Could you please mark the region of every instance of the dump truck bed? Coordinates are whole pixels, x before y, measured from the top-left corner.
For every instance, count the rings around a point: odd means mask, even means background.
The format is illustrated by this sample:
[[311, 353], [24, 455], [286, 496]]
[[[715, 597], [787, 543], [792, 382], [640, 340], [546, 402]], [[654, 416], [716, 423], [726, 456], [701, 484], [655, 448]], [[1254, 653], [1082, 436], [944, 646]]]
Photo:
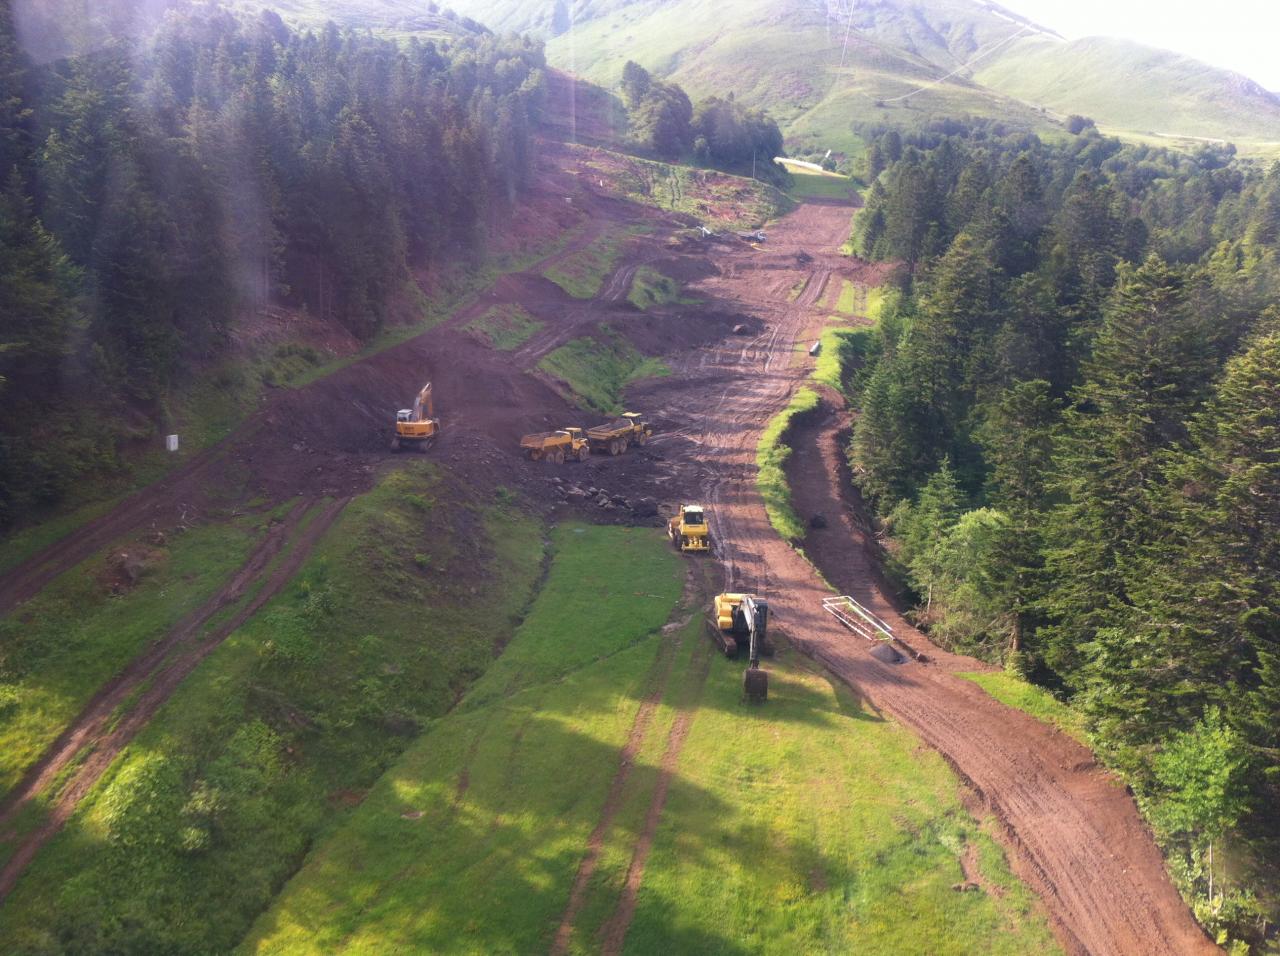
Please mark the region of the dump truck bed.
[[598, 425], [587, 429], [586, 433], [589, 439], [598, 440], [608, 440], [629, 435], [633, 432], [634, 426], [630, 420], [623, 418], [609, 423]]
[[569, 444], [571, 440], [570, 435], [557, 431], [529, 434], [522, 437], [520, 444], [522, 448], [533, 448], [537, 449]]

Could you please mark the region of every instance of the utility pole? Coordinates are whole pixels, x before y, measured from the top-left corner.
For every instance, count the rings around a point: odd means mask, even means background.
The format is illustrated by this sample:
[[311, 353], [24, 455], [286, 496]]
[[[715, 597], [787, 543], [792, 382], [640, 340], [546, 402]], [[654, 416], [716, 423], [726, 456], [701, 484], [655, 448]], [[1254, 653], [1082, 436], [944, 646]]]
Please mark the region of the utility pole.
[[753, 148], [753, 155], [752, 176], [753, 182], [756, 177], [756, 150], [757, 149]]

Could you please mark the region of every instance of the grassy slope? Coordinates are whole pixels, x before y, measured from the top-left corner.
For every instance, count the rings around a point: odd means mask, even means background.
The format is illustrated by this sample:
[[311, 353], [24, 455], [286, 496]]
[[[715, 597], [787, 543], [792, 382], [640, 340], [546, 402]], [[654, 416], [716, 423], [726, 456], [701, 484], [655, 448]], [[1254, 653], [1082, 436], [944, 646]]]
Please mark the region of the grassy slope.
[[589, 299], [598, 294], [604, 282], [616, 267], [621, 255], [626, 236], [621, 234], [609, 233], [598, 238], [583, 248], [559, 260], [545, 269], [544, 273], [546, 277], [560, 286], [570, 295], [576, 298]]
[[1004, 54], [978, 72], [978, 81], [1028, 102], [1044, 105], [1059, 111], [1087, 114], [1106, 126], [1124, 130], [1229, 139], [1280, 141], [1280, 104], [1241, 78], [1180, 55], [1121, 40], [1096, 37], [1065, 43], [1036, 38], [1019, 41]]
[[544, 589], [505, 653], [452, 714], [433, 727], [384, 778], [348, 824], [316, 851], [270, 913], [259, 921], [244, 948], [254, 952], [326, 952], [342, 946], [354, 951], [533, 952], [542, 949], [564, 903], [587, 836], [596, 820], [659, 644], [654, 636], [679, 595], [681, 564], [655, 531], [567, 525], [554, 532], [554, 561]]
[[804, 524], [794, 510], [784, 468], [791, 451], [784, 438], [794, 416], [817, 408], [819, 395], [810, 388], [801, 388], [794, 396], [790, 404], [770, 421], [762, 433], [757, 448], [757, 486], [763, 499], [769, 519], [775, 530], [785, 539], [792, 542], [801, 541], [806, 532]]
[[621, 413], [621, 392], [625, 385], [638, 379], [669, 374], [669, 368], [659, 359], [645, 357], [624, 338], [606, 326], [602, 326], [600, 338], [585, 337], [574, 339], [545, 356], [539, 363], [539, 368], [564, 382], [579, 399], [579, 404], [585, 408], [606, 414]]
[[67, 571], [21, 608], [0, 620], [0, 796], [8, 791], [102, 685], [152, 642], [166, 635], [183, 616], [202, 605], [246, 558], [255, 535], [248, 522], [201, 526], [173, 538], [162, 547], [145, 544], [147, 569], [134, 588], [115, 596], [105, 581], [111, 559], [121, 550], [135, 551], [134, 543], [122, 544]]
[[636, 271], [627, 298], [630, 303], [643, 310], [656, 305], [661, 305], [682, 301], [680, 284], [674, 279], [649, 266], [641, 266]]
[[[561, 917], [589, 834], [597, 823], [640, 700], [657, 688], [663, 655], [671, 655], [669, 675], [625, 783], [575, 924], [570, 952], [598, 953], [601, 932], [614, 913], [639, 834], [650, 814], [658, 769], [680, 707], [696, 713], [662, 812], [627, 942], [627, 952], [1048, 952], [1054, 944], [1027, 891], [1011, 877], [998, 846], [964, 813], [949, 769], [906, 731], [863, 710], [851, 695], [784, 653], [769, 663], [772, 694], [764, 710], [747, 710], [740, 700], [741, 665], [713, 653], [699, 613], [661, 635], [655, 632], [676, 597], [682, 567], [653, 531], [568, 526], [556, 531], [554, 562], [545, 588], [505, 655], [453, 714], [436, 724], [382, 780], [355, 815], [316, 851], [241, 947], [247, 953], [377, 952], [506, 953], [547, 951]], [[951, 885], [964, 879], [959, 859], [972, 844], [991, 892], [953, 893]]]
[[540, 330], [544, 325], [517, 304], [504, 304], [493, 307], [464, 327], [482, 341], [496, 349], [510, 351], [516, 349]]
[[[962, 808], [953, 775], [938, 755], [923, 748], [909, 732], [870, 713], [845, 688], [782, 658], [770, 662], [770, 699], [762, 711], [745, 710], [740, 701], [741, 665], [716, 656], [682, 760], [679, 786], [673, 786], [649, 862], [626, 953], [720, 952], [1000, 954], [1051, 953], [1057, 948], [1030, 892], [1013, 877], [997, 844]], [[972, 844], [991, 892], [957, 893], [950, 887], [965, 879], [959, 859]]]
[[419, 463], [389, 475], [372, 492], [350, 504], [289, 588], [207, 659], [105, 775], [64, 829], [44, 850], [0, 911], [0, 937], [24, 952], [205, 952], [231, 949], [300, 862], [313, 839], [349, 812], [348, 807], [408, 745], [420, 725], [449, 710], [459, 693], [483, 671], [525, 604], [538, 576], [541, 550], [537, 523], [503, 506], [481, 502], [437, 504], [440, 480], [432, 467]]

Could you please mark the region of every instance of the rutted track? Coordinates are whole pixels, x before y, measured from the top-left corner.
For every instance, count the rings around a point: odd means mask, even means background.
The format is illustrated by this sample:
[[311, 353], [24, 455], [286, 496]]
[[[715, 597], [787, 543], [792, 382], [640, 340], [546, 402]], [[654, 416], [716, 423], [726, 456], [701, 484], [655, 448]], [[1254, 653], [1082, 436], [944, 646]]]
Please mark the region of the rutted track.
[[[297, 572], [313, 548], [350, 501], [344, 498], [321, 505], [312, 500], [295, 508], [286, 524], [273, 528], [227, 586], [176, 627], [174, 631], [105, 686], [69, 728], [56, 741], [0, 808], [0, 826], [9, 823], [35, 798], [44, 793], [61, 772], [82, 756], [82, 761], [54, 799], [43, 822], [23, 838], [0, 872], [0, 901], [4, 900], [40, 849], [62, 828], [80, 802], [119, 754], [129, 744], [200, 662], [280, 591]], [[202, 635], [203, 628], [214, 616], [245, 598], [249, 585], [259, 579], [262, 583], [249, 599], [214, 629]], [[136, 701], [109, 727], [119, 707], [140, 690]]]
[[[793, 302], [769, 300], [769, 290], [797, 286], [771, 279], [750, 260], [722, 264], [721, 279], [705, 284], [718, 297], [765, 320], [769, 330], [757, 340], [694, 357], [652, 399], [666, 401], [665, 418], [686, 423], [681, 432], [691, 445], [683, 455], [703, 468], [703, 495], [711, 506], [728, 585], [764, 592], [780, 626], [791, 640], [937, 749], [1000, 821], [1015, 869], [1039, 894], [1067, 951], [1100, 954], [1180, 954], [1215, 951], [1170, 882], [1159, 854], [1129, 795], [1114, 777], [1099, 769], [1087, 749], [1033, 718], [1003, 706], [938, 664], [890, 666], [870, 657], [867, 644], [844, 629], [821, 610], [821, 599], [830, 593], [814, 569], [772, 531], [754, 483], [754, 455], [760, 432], [807, 376], [807, 363], [792, 361], [822, 323], [814, 309], [825, 285], [823, 269], [842, 270], [838, 259], [818, 254], [843, 242], [848, 230], [848, 210], [806, 205], [770, 233], [768, 267], [807, 282]], [[897, 614], [878, 586], [862, 541], [849, 524], [843, 558], [827, 570], [835, 581], [877, 609], [913, 645], [936, 651]], [[981, 670], [980, 662], [936, 654]]]

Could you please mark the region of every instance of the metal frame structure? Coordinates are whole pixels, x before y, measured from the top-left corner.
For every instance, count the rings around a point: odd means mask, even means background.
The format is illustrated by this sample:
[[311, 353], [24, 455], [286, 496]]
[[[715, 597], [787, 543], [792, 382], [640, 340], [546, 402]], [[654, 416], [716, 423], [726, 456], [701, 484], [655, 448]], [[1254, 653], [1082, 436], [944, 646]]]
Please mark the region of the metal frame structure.
[[823, 609], [832, 615], [850, 630], [870, 641], [894, 641], [895, 636], [890, 626], [872, 612], [848, 595], [823, 598]]

